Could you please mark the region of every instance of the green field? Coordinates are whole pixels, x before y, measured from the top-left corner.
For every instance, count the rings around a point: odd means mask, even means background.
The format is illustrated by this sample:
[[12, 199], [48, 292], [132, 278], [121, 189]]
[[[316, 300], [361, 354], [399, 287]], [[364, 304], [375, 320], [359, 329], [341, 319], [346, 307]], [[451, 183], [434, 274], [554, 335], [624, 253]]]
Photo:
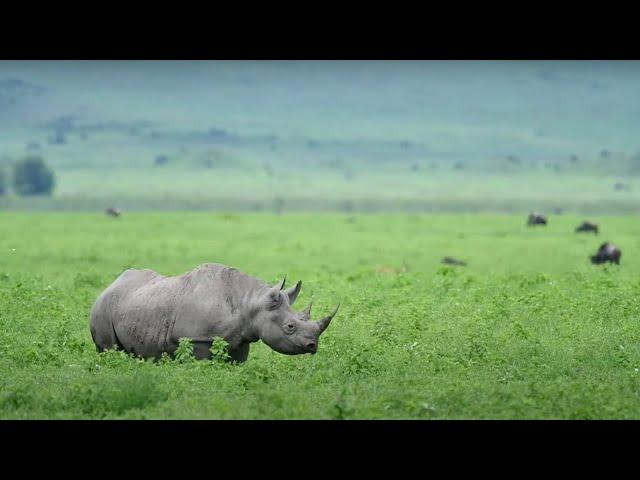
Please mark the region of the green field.
[[[152, 167], [105, 170], [88, 168], [56, 171], [57, 186], [53, 196], [20, 197], [15, 194], [0, 196], [0, 210], [21, 211], [46, 210], [87, 211], [100, 212], [110, 206], [117, 206], [127, 212], [182, 210], [253, 212], [396, 213], [516, 213], [537, 210], [552, 214], [559, 207], [566, 213], [581, 214], [640, 214], [640, 192], [637, 176], [534, 172], [488, 173], [420, 170], [412, 173], [406, 165], [401, 169], [378, 170], [364, 168], [353, 173], [353, 178], [346, 179], [343, 172], [327, 170], [277, 169], [271, 177], [263, 169], [193, 170], [167, 167], [156, 169]], [[628, 185], [630, 190], [616, 191], [613, 186], [622, 180]]]
[[[631, 216], [593, 217], [601, 226], [601, 235], [576, 235], [572, 230], [584, 218], [572, 215], [552, 216], [548, 227], [526, 228], [523, 215], [399, 215], [160, 213], [126, 213], [118, 220], [96, 213], [0, 213], [0, 222], [0, 418], [51, 418], [410, 419], [546, 419], [640, 418], [640, 304], [640, 224]], [[223, 262], [271, 283], [287, 275], [288, 285], [301, 278], [304, 285], [296, 306], [301, 309], [313, 298], [315, 318], [328, 313], [337, 300], [343, 303], [338, 315], [321, 338], [317, 355], [283, 356], [261, 343], [253, 344], [247, 363], [236, 365], [207, 361], [142, 361], [118, 352], [97, 354], [89, 333], [89, 312], [96, 297], [127, 267], [150, 268], [167, 275], [181, 274], [204, 262]], [[616, 243], [623, 251], [621, 266], [593, 266], [587, 259], [605, 239]], [[469, 261], [468, 267], [448, 267], [439, 263], [445, 254]]]

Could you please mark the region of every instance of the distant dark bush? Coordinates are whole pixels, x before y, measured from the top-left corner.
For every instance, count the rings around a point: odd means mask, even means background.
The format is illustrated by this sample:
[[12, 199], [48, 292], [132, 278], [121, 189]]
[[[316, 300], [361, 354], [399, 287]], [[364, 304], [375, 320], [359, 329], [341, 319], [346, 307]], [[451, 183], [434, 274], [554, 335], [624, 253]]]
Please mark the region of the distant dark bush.
[[32, 195], [51, 195], [55, 183], [53, 171], [47, 166], [41, 157], [28, 157], [17, 163], [14, 168], [13, 179], [13, 186], [16, 193], [23, 196]]
[[464, 163], [465, 162], [456, 162], [453, 167], [454, 169], [459, 170], [463, 170], [465, 166]]
[[4, 195], [7, 191], [6, 178], [4, 169], [0, 169], [0, 195]]
[[161, 166], [166, 164], [167, 162], [168, 164], [169, 158], [165, 155], [157, 155], [154, 161], [154, 165], [157, 166]]
[[58, 145], [65, 144], [66, 142], [66, 138], [65, 133], [61, 130], [57, 130], [49, 139], [49, 143], [51, 144]]
[[208, 157], [203, 157], [200, 162], [201, 166], [207, 169], [209, 169], [214, 168], [215, 164], [215, 162], [212, 158]]

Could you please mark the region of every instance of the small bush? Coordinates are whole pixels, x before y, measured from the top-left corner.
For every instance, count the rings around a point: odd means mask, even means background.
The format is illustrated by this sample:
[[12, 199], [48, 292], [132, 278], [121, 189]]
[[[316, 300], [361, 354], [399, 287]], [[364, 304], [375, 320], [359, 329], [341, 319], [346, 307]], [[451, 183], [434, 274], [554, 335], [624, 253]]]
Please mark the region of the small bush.
[[182, 363], [187, 362], [195, 360], [193, 342], [190, 338], [180, 338], [179, 341], [178, 347], [175, 352], [175, 361]]
[[27, 157], [14, 166], [13, 185], [16, 193], [23, 196], [32, 195], [51, 195], [55, 184], [53, 171], [47, 166], [41, 157]]
[[5, 170], [0, 168], [0, 195], [4, 195], [5, 194], [7, 190], [6, 181], [6, 176], [4, 171]]
[[224, 362], [230, 360], [230, 356], [228, 352], [228, 344], [223, 338], [219, 337], [214, 337], [210, 349], [212, 356], [212, 360], [220, 362]]

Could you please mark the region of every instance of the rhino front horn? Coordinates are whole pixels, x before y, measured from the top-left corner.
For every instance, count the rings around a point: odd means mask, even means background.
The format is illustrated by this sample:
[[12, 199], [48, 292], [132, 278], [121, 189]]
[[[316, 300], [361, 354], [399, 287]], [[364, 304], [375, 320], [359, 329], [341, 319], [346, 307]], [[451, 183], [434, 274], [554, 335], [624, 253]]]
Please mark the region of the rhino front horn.
[[332, 319], [335, 315], [337, 312], [340, 305], [340, 303], [338, 303], [335, 308], [333, 312], [329, 315], [323, 318], [317, 322], [319, 327], [319, 332], [322, 333], [329, 325]]

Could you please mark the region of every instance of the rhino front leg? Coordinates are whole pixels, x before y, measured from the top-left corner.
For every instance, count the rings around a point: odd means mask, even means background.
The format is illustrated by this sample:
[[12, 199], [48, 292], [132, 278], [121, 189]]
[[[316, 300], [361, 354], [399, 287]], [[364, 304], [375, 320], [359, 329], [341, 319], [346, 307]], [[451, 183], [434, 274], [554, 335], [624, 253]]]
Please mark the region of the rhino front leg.
[[247, 360], [250, 349], [250, 343], [243, 343], [239, 345], [239, 346], [232, 350], [230, 348], [229, 353], [232, 361], [242, 363]]
[[[193, 341], [194, 351], [194, 357], [198, 360], [211, 359], [212, 355], [210, 350], [212, 343], [211, 341]], [[247, 360], [250, 349], [250, 343], [243, 343], [237, 347], [229, 350], [230, 361], [242, 363]]]

